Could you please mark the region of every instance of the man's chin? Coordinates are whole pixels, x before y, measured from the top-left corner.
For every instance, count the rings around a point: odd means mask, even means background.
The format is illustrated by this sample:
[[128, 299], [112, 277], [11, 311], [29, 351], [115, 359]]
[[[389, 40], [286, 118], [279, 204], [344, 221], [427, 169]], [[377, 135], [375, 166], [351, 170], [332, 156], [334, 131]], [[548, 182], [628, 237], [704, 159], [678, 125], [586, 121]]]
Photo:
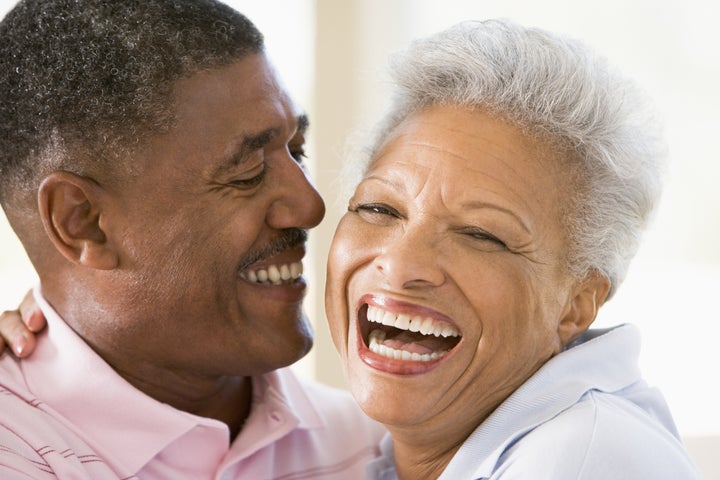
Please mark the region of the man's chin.
[[269, 347], [264, 353], [264, 357], [272, 362], [266, 365], [263, 373], [268, 373], [276, 369], [290, 366], [307, 356], [313, 346], [314, 338], [312, 328], [305, 322], [307, 327], [299, 331], [292, 337], [286, 336], [281, 342]]

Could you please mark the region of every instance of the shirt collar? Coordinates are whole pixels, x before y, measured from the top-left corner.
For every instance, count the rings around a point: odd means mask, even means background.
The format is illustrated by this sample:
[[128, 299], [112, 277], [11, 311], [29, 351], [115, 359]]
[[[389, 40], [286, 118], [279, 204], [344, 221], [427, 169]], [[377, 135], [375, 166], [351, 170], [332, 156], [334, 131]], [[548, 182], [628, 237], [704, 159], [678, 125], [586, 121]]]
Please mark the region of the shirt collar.
[[380, 443], [380, 451], [381, 455], [369, 462], [366, 467], [366, 478], [374, 480], [397, 480], [396, 472], [394, 464], [394, 456], [392, 438], [389, 433], [386, 433]]
[[[438, 480], [450, 480], [458, 478], [490, 478], [498, 461], [508, 446], [519, 437], [573, 405], [588, 391], [592, 389], [610, 392], [619, 390], [640, 380], [640, 373], [637, 360], [640, 352], [640, 333], [634, 325], [627, 325], [605, 330], [594, 329], [588, 331], [565, 350], [551, 359], [502, 403], [465, 441], [441, 475]], [[394, 457], [391, 438], [388, 433], [381, 443], [381, 456], [368, 464], [367, 478], [375, 480], [396, 480]], [[467, 459], [471, 459], [471, 469], [481, 461], [480, 465], [469, 477]]]
[[284, 368], [253, 378], [253, 398], [251, 412], [240, 433], [233, 443], [230, 453], [225, 460], [224, 464], [234, 463], [248, 457], [263, 448], [277, 441], [296, 429], [314, 429], [323, 428], [327, 426], [325, 421], [309, 397], [298, 378], [294, 375], [290, 368]]
[[478, 459], [484, 459], [471, 478], [485, 478], [490, 477], [500, 457], [507, 447], [519, 437], [573, 405], [589, 390], [611, 392], [620, 390], [640, 380], [638, 361], [640, 349], [640, 334], [636, 327], [630, 324], [603, 331], [591, 330], [567, 349], [551, 359], [497, 408], [473, 433], [463, 444], [439, 479], [467, 478], [467, 465], [463, 465], [463, 459], [471, 458], [476, 466]]
[[[157, 401], [138, 390], [127, 382], [106, 363], [66, 324], [44, 298], [37, 288], [33, 294], [47, 320], [47, 333], [38, 338], [38, 346], [33, 356], [21, 363], [29, 390], [50, 409], [56, 411], [70, 423], [69, 427], [79, 435], [118, 472], [132, 476], [169, 444], [200, 424], [218, 431], [218, 435], [225, 435], [227, 444], [229, 436], [227, 427], [221, 422], [192, 415]], [[142, 442], [127, 441], [140, 435]]]
[[317, 409], [299, 379], [287, 369], [280, 369], [254, 379], [254, 391], [253, 395], [256, 404], [261, 402], [269, 404], [284, 411], [298, 419], [298, 428], [309, 429], [319, 429], [327, 426], [323, 417]]

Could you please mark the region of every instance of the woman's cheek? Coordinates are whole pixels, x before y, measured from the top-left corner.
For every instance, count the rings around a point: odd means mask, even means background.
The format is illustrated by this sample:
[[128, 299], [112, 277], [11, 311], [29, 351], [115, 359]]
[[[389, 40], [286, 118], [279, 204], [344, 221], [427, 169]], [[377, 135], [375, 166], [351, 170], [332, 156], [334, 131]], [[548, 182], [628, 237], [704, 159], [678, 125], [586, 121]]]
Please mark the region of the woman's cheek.
[[348, 285], [352, 269], [351, 263], [355, 258], [354, 250], [356, 242], [353, 237], [353, 230], [347, 213], [341, 220], [337, 228], [329, 253], [326, 286], [326, 312], [332, 338], [336, 348], [343, 357], [346, 353], [349, 323], [350, 307], [348, 303]]

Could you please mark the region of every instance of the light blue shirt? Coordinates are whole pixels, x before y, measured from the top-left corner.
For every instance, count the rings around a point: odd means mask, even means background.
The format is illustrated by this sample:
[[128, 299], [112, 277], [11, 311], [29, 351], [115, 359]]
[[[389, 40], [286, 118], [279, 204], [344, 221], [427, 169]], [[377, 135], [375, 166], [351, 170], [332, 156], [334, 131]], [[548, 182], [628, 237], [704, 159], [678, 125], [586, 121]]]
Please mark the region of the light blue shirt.
[[[471, 434], [451, 460], [439, 480], [502, 480], [517, 479], [548, 480], [671, 480], [700, 479], [699, 474], [684, 449], [665, 401], [659, 391], [650, 387], [642, 380], [638, 366], [640, 336], [636, 326], [626, 325], [609, 330], [590, 330], [581, 339], [550, 360], [509, 397]], [[391, 439], [386, 436], [381, 447], [384, 456], [368, 464], [368, 479], [391, 480], [397, 479], [393, 464]]]

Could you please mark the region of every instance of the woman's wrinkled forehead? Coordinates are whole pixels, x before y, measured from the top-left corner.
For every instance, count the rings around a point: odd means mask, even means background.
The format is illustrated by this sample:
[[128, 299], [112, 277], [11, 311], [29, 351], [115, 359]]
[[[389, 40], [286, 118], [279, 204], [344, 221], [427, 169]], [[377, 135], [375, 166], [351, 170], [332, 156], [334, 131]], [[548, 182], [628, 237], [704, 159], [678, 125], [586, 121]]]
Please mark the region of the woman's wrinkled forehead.
[[566, 210], [569, 198], [566, 193], [570, 179], [563, 169], [556, 150], [517, 127], [482, 111], [450, 106], [435, 106], [412, 115], [402, 122], [378, 151], [370, 163], [357, 192], [365, 197], [373, 192], [381, 197], [383, 191], [390, 193], [402, 205], [442, 216], [453, 215], [465, 215], [469, 212], [492, 209], [505, 212], [518, 219], [527, 231], [562, 231], [561, 217]]
[[420, 165], [427, 162], [426, 168], [442, 168], [443, 161], [461, 160], [469, 171], [478, 168], [482, 160], [492, 159], [507, 166], [512, 171], [523, 167], [515, 164], [521, 160], [542, 164], [544, 170], [556, 173], [561, 165], [562, 151], [547, 139], [533, 134], [509, 121], [483, 110], [455, 105], [433, 105], [410, 115], [397, 125], [368, 160], [363, 173], [366, 175], [381, 165], [387, 165], [389, 155], [393, 163]]

